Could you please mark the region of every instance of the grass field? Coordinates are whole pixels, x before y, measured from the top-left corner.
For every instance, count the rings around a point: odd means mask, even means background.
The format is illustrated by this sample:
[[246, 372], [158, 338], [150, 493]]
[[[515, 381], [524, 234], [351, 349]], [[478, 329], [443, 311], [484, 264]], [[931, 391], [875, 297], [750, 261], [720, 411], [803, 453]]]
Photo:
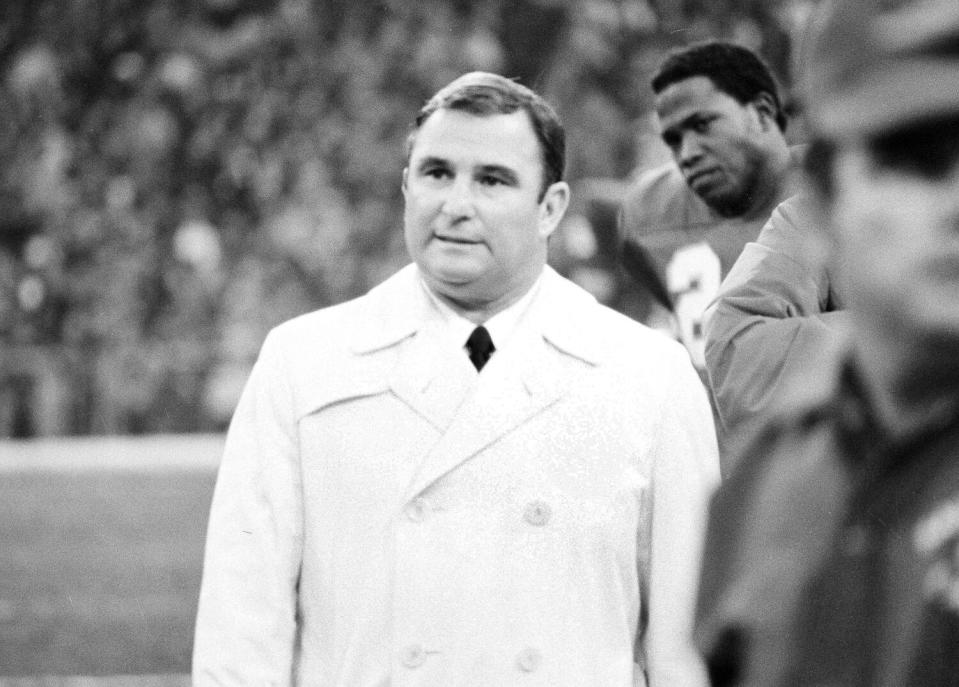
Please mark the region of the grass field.
[[[67, 687], [106, 686], [167, 687], [186, 684], [184, 674], [189, 671], [193, 621], [200, 578], [204, 531], [221, 443], [221, 437], [153, 437], [145, 439], [26, 442], [0, 442], [0, 687]], [[118, 676], [99, 682], [54, 676]]]

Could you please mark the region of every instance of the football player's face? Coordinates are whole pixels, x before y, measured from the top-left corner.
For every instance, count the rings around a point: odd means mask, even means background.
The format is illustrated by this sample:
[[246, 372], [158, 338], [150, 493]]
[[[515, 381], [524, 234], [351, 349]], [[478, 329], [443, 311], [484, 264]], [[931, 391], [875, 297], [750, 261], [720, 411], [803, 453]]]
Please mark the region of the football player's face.
[[722, 216], [731, 217], [745, 214], [753, 204], [753, 195], [760, 181], [764, 157], [758, 138], [762, 131], [761, 114], [753, 104], [744, 105], [716, 87], [707, 76], [694, 76], [665, 87], [657, 96], [655, 106], [664, 140], [691, 189]]
[[916, 126], [881, 138], [847, 144], [840, 147], [834, 166], [835, 193], [831, 203], [831, 217], [838, 242], [845, 289], [854, 308], [882, 327], [904, 330], [914, 335], [959, 340], [959, 135], [958, 118], [949, 125]]

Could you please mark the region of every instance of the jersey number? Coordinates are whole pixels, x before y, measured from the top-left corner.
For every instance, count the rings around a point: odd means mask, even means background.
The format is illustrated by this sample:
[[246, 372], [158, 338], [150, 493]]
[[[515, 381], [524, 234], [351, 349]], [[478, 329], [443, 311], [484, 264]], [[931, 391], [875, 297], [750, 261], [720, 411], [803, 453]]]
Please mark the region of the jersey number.
[[676, 250], [666, 268], [667, 287], [673, 300], [680, 337], [697, 368], [703, 369], [705, 365], [704, 348], [703, 315], [706, 307], [718, 293], [721, 281], [721, 264], [718, 256], [705, 241], [687, 246]]

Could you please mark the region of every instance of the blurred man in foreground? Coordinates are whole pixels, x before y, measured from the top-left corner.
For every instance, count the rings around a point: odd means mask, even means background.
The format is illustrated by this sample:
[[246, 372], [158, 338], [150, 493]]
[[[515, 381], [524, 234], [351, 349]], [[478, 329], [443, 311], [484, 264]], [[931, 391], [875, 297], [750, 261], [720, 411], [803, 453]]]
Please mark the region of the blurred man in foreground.
[[567, 208], [563, 128], [552, 108], [530, 90], [500, 76], [473, 72], [451, 83], [432, 98], [417, 117], [403, 177], [406, 243], [414, 262], [362, 298], [295, 319], [270, 333], [232, 422], [211, 511], [193, 665], [195, 685], [292, 685], [370, 687], [413, 685], [669, 687], [703, 685], [706, 679], [691, 639], [695, 585], [708, 495], [719, 474], [709, 403], [682, 347], [610, 310], [546, 266], [547, 242]]
[[621, 217], [626, 267], [650, 297], [647, 324], [668, 329], [685, 343], [697, 368], [704, 365], [702, 314], [717, 292], [721, 281], [748, 241], [754, 240], [775, 206], [794, 192], [793, 171], [798, 165], [799, 153], [788, 146], [785, 136], [787, 121], [778, 86], [768, 66], [750, 50], [733, 43], [715, 41], [690, 45], [667, 56], [652, 80], [657, 116], [663, 138], [675, 161], [642, 174], [624, 199]]
[[825, 6], [815, 24], [804, 76], [810, 125], [816, 137], [808, 160], [832, 243], [839, 286], [846, 298], [850, 317], [849, 341], [808, 369], [805, 393], [769, 421], [713, 503], [696, 630], [715, 685], [800, 685], [928, 687], [956, 685], [959, 678], [959, 4], [952, 0], [906, 3], [847, 0]]

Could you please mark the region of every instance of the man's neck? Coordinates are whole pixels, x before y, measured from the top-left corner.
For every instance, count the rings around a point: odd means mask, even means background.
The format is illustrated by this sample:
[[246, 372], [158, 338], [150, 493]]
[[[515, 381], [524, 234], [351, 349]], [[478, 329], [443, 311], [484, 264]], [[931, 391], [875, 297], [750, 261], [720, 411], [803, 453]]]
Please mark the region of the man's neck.
[[477, 325], [483, 324], [495, 315], [509, 308], [521, 299], [522, 295], [490, 301], [477, 302], [455, 299], [442, 293], [432, 290], [433, 295], [440, 301], [458, 315]]
[[423, 281], [425, 287], [431, 296], [458, 315], [478, 325], [488, 322], [492, 317], [513, 307], [530, 296], [543, 276], [541, 271], [538, 276], [523, 289], [516, 289], [495, 299], [461, 298], [454, 292], [450, 293], [435, 287], [427, 280]]
[[742, 215], [742, 219], [747, 221], [761, 217], [768, 218], [777, 205], [790, 195], [792, 171], [792, 157], [788, 145], [784, 142], [771, 147], [769, 155], [759, 175], [759, 182], [754, 192], [754, 201], [750, 208]]

